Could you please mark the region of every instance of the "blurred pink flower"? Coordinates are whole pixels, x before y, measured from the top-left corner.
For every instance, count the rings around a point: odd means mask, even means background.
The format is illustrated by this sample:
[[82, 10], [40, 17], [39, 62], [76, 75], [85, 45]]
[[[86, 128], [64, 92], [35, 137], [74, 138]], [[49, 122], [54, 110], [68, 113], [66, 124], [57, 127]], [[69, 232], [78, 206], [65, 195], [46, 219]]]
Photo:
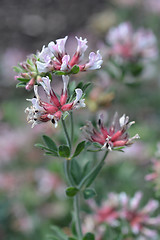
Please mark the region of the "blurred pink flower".
[[154, 211], [158, 208], [159, 204], [158, 201], [154, 200], [150, 200], [144, 207], [140, 209], [140, 202], [142, 197], [142, 193], [140, 192], [135, 193], [135, 194], [133, 198], [128, 197], [125, 193], [122, 193], [120, 197], [120, 205], [121, 209], [120, 210], [121, 218], [125, 220], [129, 225], [133, 234], [140, 236], [144, 236], [148, 239], [152, 238], [153, 239], [157, 239], [157, 230], [151, 229], [154, 227], [159, 228], [160, 226], [160, 215], [156, 217], [152, 217], [149, 215], [152, 215]]
[[160, 1], [158, 0], [143, 0], [144, 7], [148, 10], [147, 11], [157, 14], [159, 14], [160, 12]]
[[158, 51], [157, 42], [156, 38], [152, 31], [148, 29], [141, 28], [134, 32], [132, 25], [128, 22], [124, 22], [119, 25], [119, 26], [111, 28], [106, 36], [106, 40], [109, 45], [109, 55], [112, 56], [116, 57], [118, 56], [124, 60], [132, 60], [141, 59], [145, 60], [149, 59], [153, 60], [157, 59], [158, 55]]
[[158, 230], [160, 226], [160, 215], [152, 217], [153, 212], [159, 207], [158, 201], [154, 200], [150, 200], [144, 207], [140, 208], [140, 203], [142, 196], [142, 192], [136, 192], [133, 198], [131, 198], [125, 193], [123, 192], [118, 194], [116, 193], [109, 193], [107, 200], [103, 201], [99, 207], [92, 199], [88, 202], [94, 212], [90, 215], [86, 215], [83, 228], [84, 232], [91, 231], [95, 232], [97, 236], [96, 240], [97, 239], [101, 239], [107, 230], [106, 224], [110, 226], [111, 228], [116, 227], [121, 231], [121, 235], [128, 236], [126, 235], [132, 233], [133, 239], [143, 239], [148, 240], [152, 238], [152, 240], [157, 240], [158, 234]]
[[58, 175], [54, 174], [47, 170], [43, 169], [37, 169], [35, 172], [34, 177], [37, 183], [38, 189], [38, 193], [43, 196], [47, 196], [52, 193], [58, 193], [62, 192], [62, 189], [64, 189], [64, 184]]

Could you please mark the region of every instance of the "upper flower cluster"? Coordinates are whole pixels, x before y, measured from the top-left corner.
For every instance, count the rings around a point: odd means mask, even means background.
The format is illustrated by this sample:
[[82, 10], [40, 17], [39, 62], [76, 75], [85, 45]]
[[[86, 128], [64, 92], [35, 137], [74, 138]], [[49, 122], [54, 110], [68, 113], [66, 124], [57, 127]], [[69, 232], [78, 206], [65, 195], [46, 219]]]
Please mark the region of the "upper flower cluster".
[[29, 107], [27, 107], [25, 111], [28, 115], [27, 120], [29, 121], [28, 122], [32, 123], [32, 127], [33, 127], [38, 124], [44, 122], [53, 121], [51, 122], [55, 124], [55, 128], [57, 126], [58, 122], [61, 118], [63, 113], [68, 112], [68, 111], [82, 107], [85, 107], [84, 99], [83, 98], [83, 94], [82, 90], [78, 88], [76, 90], [75, 88], [76, 95], [75, 99], [72, 101], [67, 102], [68, 95], [67, 92], [67, 87], [69, 79], [69, 77], [67, 76], [62, 76], [64, 86], [59, 100], [57, 96], [53, 89], [51, 89], [50, 81], [49, 77], [42, 77], [42, 81], [40, 83], [44, 89], [48, 99], [48, 102], [42, 101], [38, 93], [38, 87], [36, 84], [34, 87], [35, 97], [31, 99], [28, 99], [28, 101], [31, 101], [33, 106]]
[[103, 119], [103, 115], [100, 115], [100, 117], [98, 121], [98, 125], [99, 131], [96, 130], [93, 126], [91, 122], [88, 122], [86, 126], [83, 127], [83, 132], [88, 140], [92, 142], [96, 142], [102, 145], [102, 149], [105, 148], [111, 150], [116, 147], [121, 147], [131, 145], [133, 142], [133, 140], [139, 138], [139, 136], [137, 133], [134, 137], [130, 138], [127, 132], [131, 125], [135, 123], [134, 121], [130, 122], [129, 121], [129, 117], [124, 114], [118, 121], [118, 117], [117, 112], [114, 117], [113, 121], [110, 127], [111, 128], [106, 129], [108, 128], [104, 127]]
[[51, 71], [61, 71], [65, 73], [71, 73], [72, 68], [76, 65], [78, 65], [80, 71], [84, 71], [89, 70], [98, 69], [100, 68], [103, 61], [102, 62], [102, 57], [99, 52], [98, 50], [97, 53], [91, 52], [89, 55], [89, 60], [88, 62], [84, 64], [80, 64], [81, 60], [83, 59], [84, 53], [88, 47], [87, 45], [87, 41], [85, 38], [84, 40], [81, 38], [75, 37], [77, 41], [78, 46], [76, 51], [72, 57], [66, 53], [66, 47], [65, 47], [68, 36], [64, 38], [56, 40], [55, 44], [52, 40], [48, 45], [48, 47], [43, 46], [42, 50], [39, 54], [38, 57], [37, 66], [39, 73], [43, 72], [45, 73]]
[[147, 29], [141, 28], [135, 32], [134, 31], [130, 23], [126, 22], [124, 22], [119, 25], [119, 26], [111, 28], [108, 33], [106, 37], [106, 41], [110, 46], [109, 50], [109, 54], [112, 56], [118, 56], [125, 60], [135, 60], [140, 58], [145, 59], [156, 59], [158, 55], [158, 51], [156, 38], [152, 31]]
[[[136, 192], [132, 199], [125, 193], [123, 192], [119, 194], [115, 193], [111, 193], [108, 195], [108, 199], [103, 202], [101, 206], [97, 206], [92, 200], [90, 204], [94, 212], [94, 218], [92, 215], [92, 225], [94, 229], [88, 229], [91, 231], [96, 228], [100, 229], [106, 222], [109, 226], [120, 227], [121, 234], [125, 236], [131, 232], [134, 237], [143, 237], [141, 238], [135, 238], [138, 239], [144, 239], [148, 240], [152, 238], [152, 239], [156, 240], [158, 235], [156, 230], [153, 229], [153, 227], [160, 227], [160, 215], [153, 217], [152, 216], [154, 212], [159, 206], [158, 201], [154, 200], [150, 200], [143, 208], [140, 208], [140, 204], [142, 197], [142, 192]], [[104, 226], [101, 236], [103, 236], [104, 233], [106, 229]], [[86, 231], [88, 230], [84, 226], [84, 230]]]
[[32, 55], [28, 57], [27, 60], [21, 63], [20, 63], [18, 67], [14, 67], [14, 69], [18, 74], [19, 75], [15, 76], [15, 79], [20, 81], [17, 86], [25, 86], [26, 90], [31, 90], [35, 84], [35, 83], [39, 83], [41, 80], [41, 74], [38, 72], [36, 63], [37, 59], [37, 57], [36, 55]]

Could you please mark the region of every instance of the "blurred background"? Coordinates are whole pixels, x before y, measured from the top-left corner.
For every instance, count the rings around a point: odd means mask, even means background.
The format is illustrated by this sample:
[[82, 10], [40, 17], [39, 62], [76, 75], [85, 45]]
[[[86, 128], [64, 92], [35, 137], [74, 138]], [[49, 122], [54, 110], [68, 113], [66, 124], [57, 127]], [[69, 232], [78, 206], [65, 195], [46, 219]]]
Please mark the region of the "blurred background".
[[[49, 232], [51, 224], [56, 224], [62, 227], [67, 231], [68, 223], [71, 219], [72, 201], [65, 196], [65, 180], [63, 174], [62, 162], [54, 158], [45, 156], [42, 151], [34, 147], [35, 142], [42, 142], [41, 135], [47, 134], [60, 143], [64, 141], [60, 127], [56, 129], [49, 123], [36, 126], [33, 130], [27, 122], [24, 110], [29, 105], [25, 99], [33, 97], [33, 92], [28, 92], [23, 88], [15, 88], [17, 82], [14, 78], [13, 66], [16, 66], [18, 62], [24, 61], [29, 54], [41, 51], [43, 45], [62, 37], [69, 36], [67, 46], [69, 51], [73, 51], [72, 46], [76, 46], [75, 36], [87, 38], [89, 47], [87, 52], [100, 50], [105, 56], [105, 40], [108, 29], [122, 22], [131, 22], [135, 30], [140, 27], [151, 28], [157, 38], [159, 47], [160, 27], [160, 0], [116, 0], [112, 1], [102, 0], [44, 0], [20, 0], [1, 0], [0, 15], [0, 121], [0, 240], [7, 240], [44, 240]], [[87, 110], [81, 110], [80, 115], [77, 119], [77, 125], [75, 141], [78, 139], [80, 127], [84, 125], [86, 120], [91, 119], [96, 121], [97, 112], [103, 111], [110, 120], [116, 110], [121, 115], [125, 113], [130, 116], [131, 120], [135, 120], [136, 124], [131, 130], [131, 135], [139, 134], [142, 138], [124, 153], [111, 153], [101, 174], [95, 184], [99, 200], [105, 198], [108, 192], [113, 191], [119, 192], [124, 191], [132, 195], [138, 190], [143, 191], [146, 201], [150, 198], [159, 198], [152, 184], [145, 181], [145, 176], [152, 169], [151, 161], [157, 151], [157, 145], [160, 140], [160, 97], [159, 60], [153, 65], [148, 66], [145, 73], [132, 84], [125, 83], [112, 78], [107, 73], [105, 67], [95, 73], [81, 73], [72, 80], [78, 81], [82, 80], [94, 82], [94, 87], [89, 90], [86, 98]], [[56, 86], [58, 90], [61, 83], [55, 78]], [[81, 206], [85, 211], [85, 202]]]

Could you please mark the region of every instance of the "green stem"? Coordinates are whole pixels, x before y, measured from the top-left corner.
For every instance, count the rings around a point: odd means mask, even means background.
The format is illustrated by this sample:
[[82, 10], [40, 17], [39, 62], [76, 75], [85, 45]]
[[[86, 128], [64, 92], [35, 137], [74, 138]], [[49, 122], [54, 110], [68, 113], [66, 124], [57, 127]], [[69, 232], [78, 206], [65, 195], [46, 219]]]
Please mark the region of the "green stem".
[[90, 185], [95, 178], [98, 174], [102, 168], [107, 155], [108, 155], [108, 150], [107, 150], [104, 155], [100, 162], [98, 162], [98, 164], [93, 168], [91, 172], [89, 172], [89, 174], [85, 176], [82, 180], [79, 185], [79, 189], [82, 189], [85, 185], [85, 187]]
[[71, 149], [71, 140], [70, 140], [68, 132], [66, 127], [65, 120], [64, 122], [63, 118], [61, 118], [62, 125], [64, 130], [67, 142], [70, 149]]
[[[78, 240], [82, 240], [82, 235], [83, 237], [82, 233], [81, 226], [80, 216], [79, 211], [80, 213], [79, 204], [79, 195], [78, 193], [75, 197], [74, 195], [74, 207], [75, 215], [76, 227], [78, 236]], [[65, 160], [64, 164], [65, 174], [69, 184], [73, 186], [75, 186], [75, 184], [70, 173], [71, 173], [70, 168], [70, 162], [72, 161], [68, 160]], [[71, 130], [71, 137], [72, 141], [70, 140], [68, 132], [66, 126], [65, 122], [62, 118], [62, 124], [66, 138], [69, 148], [71, 149], [71, 144], [73, 140], [73, 117], [72, 115]]]
[[76, 196], [74, 196], [74, 209], [75, 215], [76, 227], [78, 238], [78, 240], [82, 240], [82, 234], [81, 223], [80, 216], [79, 211], [80, 213], [79, 206], [79, 195], [78, 192]]
[[[65, 175], [67, 180], [70, 185], [75, 186], [75, 184], [72, 178], [70, 168], [70, 160], [65, 159], [64, 163], [64, 167]], [[61, 119], [63, 128], [66, 138], [68, 144], [70, 149], [71, 149], [71, 140], [70, 140], [68, 132], [66, 126], [65, 121], [63, 119], [63, 118]]]
[[74, 129], [74, 124], [73, 117], [73, 113], [72, 110], [70, 114], [71, 124], [71, 143], [73, 143]]

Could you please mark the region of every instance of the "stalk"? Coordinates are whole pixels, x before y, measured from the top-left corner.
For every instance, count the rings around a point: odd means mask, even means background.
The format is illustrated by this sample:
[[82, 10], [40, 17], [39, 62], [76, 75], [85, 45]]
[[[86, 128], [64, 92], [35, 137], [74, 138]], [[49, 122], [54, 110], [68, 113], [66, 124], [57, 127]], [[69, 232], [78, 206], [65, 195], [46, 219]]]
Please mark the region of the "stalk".
[[74, 195], [74, 209], [75, 215], [76, 227], [78, 238], [78, 240], [82, 240], [82, 235], [83, 237], [82, 232], [81, 225], [80, 214], [79, 199], [80, 195], [79, 197], [79, 193], [77, 193], [75, 197]]

